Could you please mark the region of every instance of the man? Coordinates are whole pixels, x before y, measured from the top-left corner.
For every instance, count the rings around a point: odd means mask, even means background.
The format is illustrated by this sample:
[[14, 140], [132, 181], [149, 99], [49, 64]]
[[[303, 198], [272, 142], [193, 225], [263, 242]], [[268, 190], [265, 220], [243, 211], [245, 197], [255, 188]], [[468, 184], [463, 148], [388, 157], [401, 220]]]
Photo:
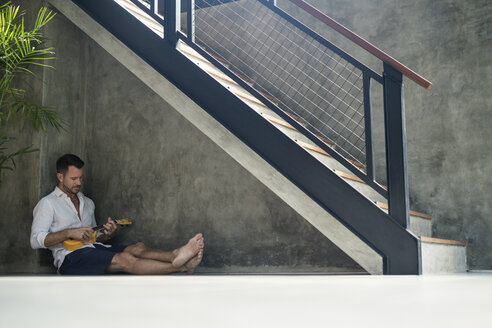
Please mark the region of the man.
[[115, 235], [117, 228], [114, 222], [110, 217], [104, 225], [104, 234], [98, 236], [96, 242], [87, 244], [76, 250], [72, 251], [66, 250], [62, 245], [63, 241], [69, 238], [85, 242], [92, 240], [92, 227], [97, 226], [94, 213], [95, 206], [92, 200], [82, 194], [80, 190], [82, 183], [84, 162], [78, 156], [67, 154], [58, 159], [56, 163], [57, 177], [59, 182], [54, 191], [40, 200], [33, 212], [33, 221], [30, 240], [33, 249], [47, 248], [52, 251], [55, 265], [61, 274], [99, 274], [121, 272], [136, 274], [166, 274], [176, 272], [182, 272], [193, 273], [203, 257], [204, 239], [201, 233], [190, 239], [188, 243], [180, 248], [170, 251], [149, 248], [145, 244], [140, 242], [129, 246], [111, 246], [101, 243], [110, 239]]

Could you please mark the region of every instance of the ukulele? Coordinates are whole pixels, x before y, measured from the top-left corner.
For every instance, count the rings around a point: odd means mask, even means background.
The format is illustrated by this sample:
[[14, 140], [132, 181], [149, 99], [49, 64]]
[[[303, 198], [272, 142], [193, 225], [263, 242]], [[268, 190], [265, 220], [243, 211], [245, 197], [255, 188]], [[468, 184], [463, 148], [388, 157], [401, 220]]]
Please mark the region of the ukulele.
[[[104, 229], [105, 229], [103, 224], [93, 228], [92, 239], [88, 241], [83, 241], [71, 239], [68, 239], [62, 242], [62, 246], [66, 249], [72, 251], [77, 249], [81, 247], [86, 244], [94, 243], [96, 240], [97, 232], [98, 232]], [[123, 226], [127, 226], [132, 224], [132, 223], [131, 219], [115, 219], [114, 222], [119, 225]]]

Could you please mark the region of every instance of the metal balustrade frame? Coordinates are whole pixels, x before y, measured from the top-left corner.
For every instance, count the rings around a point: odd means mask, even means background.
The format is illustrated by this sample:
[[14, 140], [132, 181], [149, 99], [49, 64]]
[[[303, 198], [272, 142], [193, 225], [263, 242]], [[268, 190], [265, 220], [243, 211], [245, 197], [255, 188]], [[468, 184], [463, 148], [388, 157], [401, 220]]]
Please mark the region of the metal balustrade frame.
[[[167, 79], [175, 85], [241, 140], [301, 189], [327, 211], [379, 253], [383, 258], [383, 270], [385, 274], [421, 274], [420, 240], [406, 229], [408, 225], [408, 187], [406, 176], [405, 140], [402, 75], [390, 66], [385, 64], [382, 76], [364, 67], [364, 98], [369, 99], [369, 86], [371, 79], [383, 83], [384, 95], [387, 159], [389, 216], [383, 211], [272, 125], [200, 68], [195, 65], [176, 49], [178, 38], [183, 40], [296, 128], [359, 176], [361, 171], [337, 153], [323, 143], [274, 104], [240, 78], [194, 42], [192, 33], [185, 35], [179, 31], [180, 23], [180, 2], [175, 0], [155, 1], [159, 9], [164, 2], [164, 40], [113, 1], [81, 0], [71, 0]], [[373, 158], [368, 159], [367, 173], [362, 176], [371, 187], [381, 187], [371, 180], [374, 176]], [[193, 31], [193, 18], [187, 21], [189, 31]], [[317, 38], [322, 38], [307, 28], [301, 27]], [[365, 106], [365, 114], [370, 116], [370, 106]], [[264, 1], [267, 5], [274, 6], [274, 2]], [[151, 15], [156, 13], [145, 8], [146, 12]], [[287, 15], [275, 7], [279, 14]], [[371, 150], [371, 145], [365, 149]]]

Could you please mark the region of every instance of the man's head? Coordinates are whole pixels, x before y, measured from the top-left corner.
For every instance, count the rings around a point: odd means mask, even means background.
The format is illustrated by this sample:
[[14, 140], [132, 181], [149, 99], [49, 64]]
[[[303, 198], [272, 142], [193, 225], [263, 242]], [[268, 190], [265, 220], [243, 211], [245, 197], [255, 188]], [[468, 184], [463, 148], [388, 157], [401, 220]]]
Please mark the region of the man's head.
[[57, 160], [56, 164], [57, 176], [59, 183], [58, 187], [64, 191], [70, 193], [76, 194], [80, 190], [82, 182], [83, 170], [84, 162], [80, 158], [75, 155], [71, 154], [65, 154]]

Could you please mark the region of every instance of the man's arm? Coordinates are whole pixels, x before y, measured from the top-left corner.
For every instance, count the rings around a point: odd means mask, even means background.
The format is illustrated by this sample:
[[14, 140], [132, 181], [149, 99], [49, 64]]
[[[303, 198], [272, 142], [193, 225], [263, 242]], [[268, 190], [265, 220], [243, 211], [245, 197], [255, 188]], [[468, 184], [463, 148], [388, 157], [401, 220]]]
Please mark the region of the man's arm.
[[36, 206], [33, 211], [33, 221], [31, 229], [30, 242], [32, 249], [46, 248], [44, 242], [46, 237], [49, 233], [50, 228], [53, 221], [54, 210], [50, 202], [46, 198], [42, 198]]
[[88, 241], [92, 239], [92, 228], [88, 227], [81, 227], [79, 228], [71, 228], [63, 230], [53, 233], [48, 233], [44, 240], [44, 246], [49, 247], [55, 245], [64, 241], [71, 238], [72, 239], [83, 241]]

